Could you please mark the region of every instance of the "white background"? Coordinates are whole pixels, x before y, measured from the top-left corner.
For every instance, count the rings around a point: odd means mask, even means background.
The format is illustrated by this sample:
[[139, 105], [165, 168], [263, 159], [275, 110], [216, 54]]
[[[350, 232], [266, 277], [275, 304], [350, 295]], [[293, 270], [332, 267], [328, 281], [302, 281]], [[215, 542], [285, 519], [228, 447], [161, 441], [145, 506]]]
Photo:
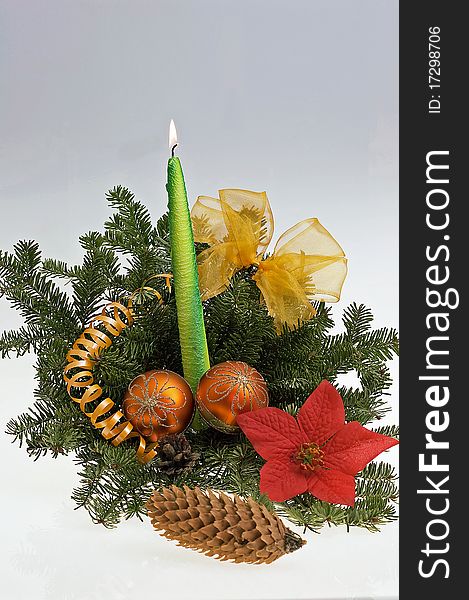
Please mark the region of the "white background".
[[[9, 250], [18, 239], [38, 239], [45, 255], [77, 263], [81, 257], [77, 236], [90, 229], [99, 229], [108, 214], [103, 192], [117, 183], [128, 186], [148, 205], [156, 219], [166, 208], [164, 185], [168, 120], [174, 117], [180, 133], [180, 154], [191, 200], [199, 194], [213, 195], [223, 186], [267, 191], [276, 220], [276, 236], [301, 219], [316, 215], [345, 249], [350, 259], [349, 275], [336, 314], [353, 299], [373, 307], [377, 326], [397, 325], [397, 9], [397, 0], [210, 1], [76, 0], [0, 0], [0, 72], [3, 90], [0, 100], [0, 247]], [[266, 567], [223, 564], [160, 540], [148, 524], [133, 520], [110, 532], [91, 523], [85, 511], [74, 511], [69, 496], [78, 479], [71, 457], [34, 461], [0, 432], [2, 533], [0, 566], [2, 599], [113, 600], [141, 597], [185, 599], [396, 598], [398, 524], [387, 525], [380, 534], [342, 528], [322, 529], [320, 535], [307, 533], [307, 547]], [[34, 384], [33, 357], [0, 362], [0, 426], [30, 406]], [[0, 301], [1, 330], [21, 325], [16, 314]], [[392, 390], [393, 411], [386, 422], [397, 421], [397, 381]], [[386, 457], [396, 462], [396, 448]]]

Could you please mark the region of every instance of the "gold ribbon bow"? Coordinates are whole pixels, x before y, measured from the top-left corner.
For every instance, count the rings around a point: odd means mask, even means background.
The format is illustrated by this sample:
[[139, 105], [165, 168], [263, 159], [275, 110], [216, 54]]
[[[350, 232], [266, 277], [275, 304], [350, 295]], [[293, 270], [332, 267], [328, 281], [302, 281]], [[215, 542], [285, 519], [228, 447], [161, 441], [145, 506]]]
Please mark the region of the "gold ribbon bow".
[[191, 212], [195, 242], [209, 243], [210, 247], [198, 255], [199, 282], [202, 300], [206, 300], [220, 293], [227, 288], [234, 273], [255, 264], [258, 268], [253, 278], [260, 290], [270, 315], [274, 318], [277, 329], [280, 332], [283, 322], [291, 327], [314, 316], [315, 312], [312, 301], [338, 302], [347, 271], [347, 261], [343, 249], [316, 218], [306, 219], [287, 230], [278, 240], [272, 255], [264, 259], [264, 254], [272, 238], [274, 225], [273, 216], [266, 193], [235, 189], [219, 190], [219, 198], [199, 196]]

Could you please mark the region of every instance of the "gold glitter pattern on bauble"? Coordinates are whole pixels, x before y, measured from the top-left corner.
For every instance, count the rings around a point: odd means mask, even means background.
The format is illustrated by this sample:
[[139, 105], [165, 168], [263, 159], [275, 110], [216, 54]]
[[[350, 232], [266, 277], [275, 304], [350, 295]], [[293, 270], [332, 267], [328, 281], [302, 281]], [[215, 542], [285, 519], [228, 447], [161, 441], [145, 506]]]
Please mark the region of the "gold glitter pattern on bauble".
[[140, 432], [142, 436], [151, 441], [156, 441], [160, 436], [182, 432], [188, 425], [192, 417], [194, 409], [193, 395], [188, 384], [183, 377], [171, 371], [163, 370], [152, 370], [138, 376], [131, 383], [125, 396], [123, 406], [125, 414], [136, 430]]
[[225, 432], [234, 432], [238, 430], [236, 419], [239, 414], [268, 406], [267, 384], [261, 374], [255, 369], [244, 362], [236, 361], [228, 361], [214, 366], [201, 378], [197, 390], [197, 400], [200, 412], [206, 421], [215, 428]]

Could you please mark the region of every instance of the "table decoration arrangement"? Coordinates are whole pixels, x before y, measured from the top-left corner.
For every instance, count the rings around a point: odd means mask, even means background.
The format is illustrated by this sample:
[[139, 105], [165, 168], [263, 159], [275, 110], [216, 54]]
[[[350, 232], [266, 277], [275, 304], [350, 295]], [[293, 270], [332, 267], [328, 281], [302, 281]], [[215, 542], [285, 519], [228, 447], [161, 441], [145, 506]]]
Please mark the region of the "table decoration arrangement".
[[[335, 333], [329, 302], [338, 302], [347, 273], [347, 255], [319, 219], [309, 217], [281, 234], [272, 252], [269, 248], [274, 234], [274, 214], [266, 193], [242, 189], [221, 189], [217, 197], [198, 196], [190, 212], [181, 162], [176, 155], [177, 134], [171, 122], [167, 185], [168, 211], [154, 222], [147, 207], [122, 185], [109, 190], [106, 198], [113, 212], [101, 231], [90, 231], [79, 238], [84, 254], [82, 264], [71, 266], [60, 260], [44, 258], [36, 241], [19, 241], [10, 252], [0, 251], [0, 293], [24, 319], [24, 326], [0, 335], [1, 358], [34, 353], [37, 385], [30, 410], [9, 421], [6, 432], [34, 458], [71, 454], [79, 470], [80, 484], [71, 495], [77, 506], [85, 508], [95, 523], [114, 528], [122, 518], [150, 519], [156, 530], [180, 545], [220, 559], [258, 564], [270, 562], [304, 546], [304, 540], [281, 520], [316, 532], [325, 524], [363, 527], [373, 532], [396, 518], [398, 492], [395, 469], [378, 456], [398, 443], [398, 427], [378, 425], [389, 408], [385, 399], [391, 382], [388, 363], [399, 351], [395, 328], [372, 328], [372, 312], [357, 302], [343, 309], [342, 332]], [[340, 386], [340, 376], [353, 371], [359, 378], [359, 387]]]

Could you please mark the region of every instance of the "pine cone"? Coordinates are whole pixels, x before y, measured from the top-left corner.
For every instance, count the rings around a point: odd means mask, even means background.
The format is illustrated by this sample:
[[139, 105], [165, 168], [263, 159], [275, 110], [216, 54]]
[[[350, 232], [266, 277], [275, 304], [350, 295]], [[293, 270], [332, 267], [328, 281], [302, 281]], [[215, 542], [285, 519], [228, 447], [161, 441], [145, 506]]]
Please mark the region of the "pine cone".
[[180, 545], [223, 560], [252, 563], [270, 563], [285, 554], [300, 548], [306, 542], [285, 526], [279, 517], [251, 498], [244, 502], [237, 494], [231, 498], [221, 492], [217, 495], [210, 489], [205, 492], [196, 487], [193, 491], [185, 485], [183, 490], [174, 485], [159, 491], [154, 491], [146, 506], [153, 525], [166, 538], [178, 541]]
[[166, 436], [161, 440], [157, 449], [157, 455], [159, 459], [158, 465], [160, 470], [171, 476], [191, 470], [198, 460], [201, 454], [193, 452], [190, 443], [183, 433]]

